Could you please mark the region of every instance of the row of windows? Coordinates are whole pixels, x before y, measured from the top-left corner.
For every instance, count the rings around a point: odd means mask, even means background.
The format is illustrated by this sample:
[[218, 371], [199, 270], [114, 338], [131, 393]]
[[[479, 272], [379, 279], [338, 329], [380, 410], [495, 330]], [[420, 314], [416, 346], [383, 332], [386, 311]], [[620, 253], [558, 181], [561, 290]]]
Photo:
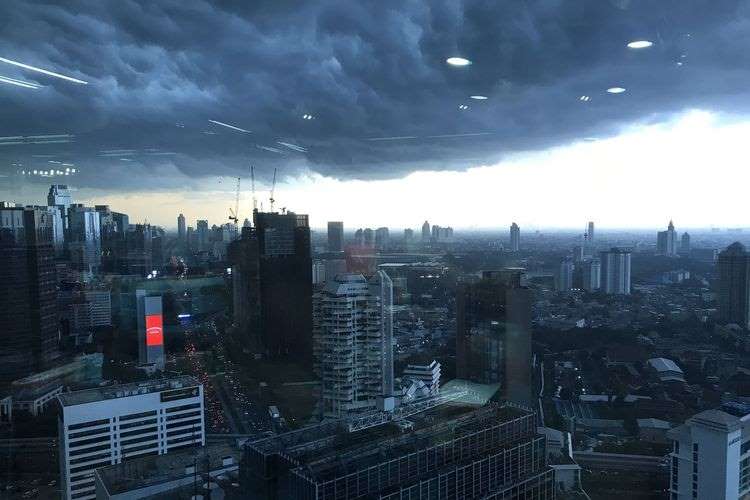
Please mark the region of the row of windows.
[[145, 425], [157, 424], [157, 418], [153, 418], [151, 419], [136, 422], [132, 422], [124, 424], [120, 424], [120, 429], [125, 429], [137, 427]]
[[168, 421], [175, 420], [192, 416], [197, 416], [201, 415], [201, 411], [191, 411], [193, 412], [188, 412], [180, 414], [174, 415], [170, 415], [166, 417], [167, 422]]
[[132, 439], [122, 441], [121, 444], [124, 447], [133, 444], [151, 441], [158, 440], [158, 434], [154, 433], [155, 434], [151, 434], [134, 438]]
[[93, 452], [107, 449], [107, 450], [111, 448], [111, 446], [108, 442], [107, 444], [85, 448], [75, 450], [68, 452], [71, 457], [85, 454]]
[[[167, 423], [166, 426], [167, 430], [173, 429], [191, 426], [195, 427], [194, 431], [200, 431], [202, 420], [200, 417], [195, 419], [187, 420], [184, 421]], [[189, 429], [185, 428], [187, 429], [183, 429], [183, 432], [187, 432]]]
[[96, 435], [101, 434], [107, 434], [110, 432], [110, 428], [108, 425], [107, 427], [103, 427], [96, 429], [84, 431], [69, 433], [69, 437], [71, 440], [76, 438]]
[[199, 408], [202, 404], [198, 402], [199, 403], [195, 403], [178, 406], [173, 407], [165, 409], [166, 413], [173, 413], [178, 411], [191, 409], [195, 408]]
[[196, 436], [200, 436], [202, 428], [199, 425], [192, 428], [182, 429], [178, 429], [167, 432], [167, 437], [171, 437], [188, 433]]
[[70, 470], [71, 473], [74, 473], [86, 471], [92, 471], [97, 468], [107, 465], [111, 465], [110, 459], [83, 466], [72, 468]]
[[108, 432], [107, 434], [102, 435], [86, 439], [75, 440], [71, 440], [68, 447], [72, 449], [77, 448], [91, 444], [104, 442], [110, 440], [110, 436]]
[[70, 465], [73, 465], [96, 460], [107, 458], [111, 456], [111, 452], [107, 450], [107, 452], [94, 455], [86, 457], [78, 458], [70, 460]]
[[121, 421], [131, 420], [150, 416], [155, 416], [157, 412], [154, 409], [153, 411], [149, 411], [138, 413], [121, 416], [119, 419]]
[[122, 432], [119, 434], [121, 439], [126, 437], [131, 436], [148, 433], [152, 433], [157, 431], [157, 426], [152, 426], [148, 427], [130, 431]]
[[101, 419], [99, 420], [82, 423], [69, 425], [68, 428], [69, 431], [74, 430], [97, 426], [107, 424], [111, 421], [108, 419]]

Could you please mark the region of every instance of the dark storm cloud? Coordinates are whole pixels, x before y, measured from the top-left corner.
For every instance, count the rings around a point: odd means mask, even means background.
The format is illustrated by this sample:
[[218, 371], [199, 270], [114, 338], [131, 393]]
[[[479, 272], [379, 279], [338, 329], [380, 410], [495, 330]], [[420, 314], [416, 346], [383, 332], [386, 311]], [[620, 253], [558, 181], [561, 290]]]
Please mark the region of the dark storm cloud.
[[[307, 168], [332, 177], [365, 179], [397, 177], [418, 169], [458, 169], [499, 159], [511, 152], [548, 147], [586, 136], [606, 135], [629, 121], [695, 108], [744, 113], [748, 105], [750, 2], [735, 0], [613, 0], [407, 1], [192, 1], [76, 0], [53, 2], [6, 0], [0, 4], [0, 56], [62, 73], [90, 83], [82, 86], [0, 63], [0, 75], [43, 85], [39, 90], [0, 84], [0, 136], [73, 133], [76, 141], [68, 144], [0, 146], [1, 171], [11, 175], [18, 169], [44, 168], [50, 155], [79, 166], [78, 184], [92, 186], [146, 187], [175, 181], [180, 171], [190, 178], [245, 173], [251, 160], [263, 173], [278, 165], [288, 174]], [[463, 69], [446, 66], [444, 58], [455, 55], [470, 58], [474, 64]], [[627, 50], [625, 43], [635, 39], [651, 39], [656, 45], [644, 51]], [[617, 96], [604, 92], [610, 86], [623, 86], [629, 91]], [[472, 93], [489, 96], [487, 101], [470, 100]], [[242, 132], [214, 122], [250, 131]]]

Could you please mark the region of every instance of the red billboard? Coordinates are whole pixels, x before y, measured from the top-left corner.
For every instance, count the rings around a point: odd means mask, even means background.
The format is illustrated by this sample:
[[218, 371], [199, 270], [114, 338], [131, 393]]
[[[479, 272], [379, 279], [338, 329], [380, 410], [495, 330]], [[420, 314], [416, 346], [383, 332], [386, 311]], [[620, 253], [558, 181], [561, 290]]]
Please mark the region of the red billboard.
[[151, 315], [146, 315], [146, 346], [159, 346], [163, 345], [163, 329], [162, 314], [153, 314]]

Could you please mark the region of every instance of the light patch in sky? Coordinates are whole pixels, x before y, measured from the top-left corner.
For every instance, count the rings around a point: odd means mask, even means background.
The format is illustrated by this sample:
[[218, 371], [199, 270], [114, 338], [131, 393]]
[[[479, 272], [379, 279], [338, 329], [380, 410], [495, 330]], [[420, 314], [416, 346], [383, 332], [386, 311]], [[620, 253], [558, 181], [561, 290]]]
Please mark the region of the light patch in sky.
[[[299, 213], [309, 213], [312, 227], [323, 228], [328, 220], [343, 220], [347, 228], [388, 226], [418, 228], [425, 219], [440, 225], [458, 228], [504, 228], [513, 221], [526, 228], [543, 227], [578, 228], [587, 220], [595, 220], [601, 228], [638, 228], [661, 227], [664, 219], [673, 218], [680, 228], [746, 225], [746, 187], [750, 182], [750, 174], [744, 165], [746, 139], [750, 134], [750, 122], [722, 117], [703, 111], [690, 111], [669, 122], [653, 125], [633, 125], [617, 136], [592, 142], [584, 140], [565, 146], [538, 152], [515, 155], [495, 165], [477, 166], [466, 171], [418, 172], [401, 179], [381, 181], [341, 181], [312, 173], [278, 183], [275, 195], [278, 205]], [[234, 198], [233, 188], [219, 184], [205, 185], [206, 189], [132, 194], [107, 194], [75, 199], [90, 204], [110, 204], [112, 209], [129, 213], [132, 220], [147, 220], [172, 228], [179, 213], [183, 212], [193, 226], [198, 218], [208, 218], [210, 224], [225, 222]], [[248, 190], [241, 193], [240, 218], [249, 216], [252, 206], [251, 195]], [[267, 186], [258, 186], [257, 197], [268, 207]]]

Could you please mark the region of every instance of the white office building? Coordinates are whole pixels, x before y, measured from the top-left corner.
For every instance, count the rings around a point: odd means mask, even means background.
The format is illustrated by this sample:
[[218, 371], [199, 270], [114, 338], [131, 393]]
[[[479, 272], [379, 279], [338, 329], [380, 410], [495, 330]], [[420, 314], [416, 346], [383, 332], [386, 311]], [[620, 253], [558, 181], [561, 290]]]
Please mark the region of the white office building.
[[670, 500], [736, 500], [750, 496], [750, 405], [743, 403], [727, 403], [716, 409], [704, 411], [687, 420], [684, 424], [669, 431], [667, 435], [673, 442], [673, 450], [670, 456]]
[[385, 271], [379, 271], [369, 280], [360, 274], [341, 274], [328, 281], [323, 289], [314, 295], [314, 320], [313, 341], [316, 370], [322, 381], [321, 392], [322, 411], [324, 416], [339, 418], [353, 411], [376, 408], [378, 401], [393, 395], [392, 304], [392, 283]]
[[162, 455], [178, 449], [205, 445], [203, 387], [195, 378], [188, 376], [91, 389], [57, 395], [61, 410], [59, 425], [59, 458], [62, 495], [66, 499], [95, 499], [94, 469], [101, 467], [117, 464], [132, 458], [150, 455]]

